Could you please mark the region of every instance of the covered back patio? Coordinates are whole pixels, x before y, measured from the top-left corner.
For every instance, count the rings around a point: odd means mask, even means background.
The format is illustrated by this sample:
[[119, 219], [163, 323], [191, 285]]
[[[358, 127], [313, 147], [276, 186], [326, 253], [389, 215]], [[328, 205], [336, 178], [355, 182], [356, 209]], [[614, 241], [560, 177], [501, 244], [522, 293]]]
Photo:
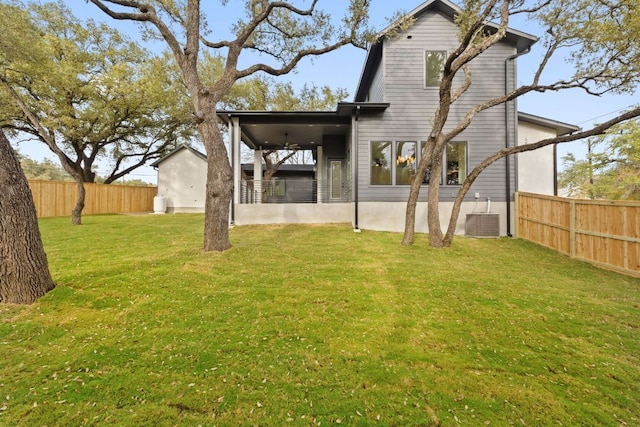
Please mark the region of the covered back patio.
[[[292, 112], [288, 111], [269, 112], [265, 111], [219, 111], [218, 116], [228, 126], [232, 166], [234, 175], [234, 190], [231, 223], [238, 224], [354, 222], [354, 203], [353, 184], [355, 176], [352, 163], [357, 137], [355, 123], [363, 105], [368, 110], [383, 110], [387, 105], [352, 103], [340, 103], [335, 111]], [[263, 152], [278, 152], [281, 157], [295, 152], [296, 162], [281, 164], [275, 171], [263, 161]]]

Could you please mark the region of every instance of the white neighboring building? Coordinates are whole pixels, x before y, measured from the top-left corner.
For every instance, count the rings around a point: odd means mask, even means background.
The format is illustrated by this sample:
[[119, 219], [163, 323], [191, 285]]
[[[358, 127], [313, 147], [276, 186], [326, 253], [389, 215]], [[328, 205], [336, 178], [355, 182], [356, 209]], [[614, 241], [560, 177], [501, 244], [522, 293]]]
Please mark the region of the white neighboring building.
[[205, 155], [190, 147], [182, 145], [164, 157], [151, 164], [158, 169], [158, 194], [164, 197], [168, 213], [204, 212], [205, 204], [206, 174], [207, 168]]
[[[537, 150], [517, 154], [517, 191], [549, 195], [557, 195], [557, 164], [556, 145], [551, 145]], [[576, 126], [541, 117], [519, 112], [518, 117], [518, 146], [539, 141], [545, 139], [572, 133], [580, 129]]]

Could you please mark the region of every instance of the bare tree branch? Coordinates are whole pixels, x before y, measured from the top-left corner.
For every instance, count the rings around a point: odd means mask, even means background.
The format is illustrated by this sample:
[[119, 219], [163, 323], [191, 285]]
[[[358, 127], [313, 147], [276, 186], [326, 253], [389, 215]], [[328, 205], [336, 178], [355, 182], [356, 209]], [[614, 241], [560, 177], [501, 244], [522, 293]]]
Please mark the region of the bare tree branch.
[[237, 79], [249, 76], [259, 71], [262, 71], [275, 76], [286, 74], [293, 70], [293, 69], [299, 62], [299, 61], [308, 56], [318, 56], [332, 51], [346, 45], [353, 44], [350, 40], [344, 40], [322, 48], [314, 49], [308, 49], [302, 50], [295, 55], [287, 64], [280, 68], [276, 68], [266, 64], [256, 64], [243, 70], [240, 70], [236, 73]]
[[[113, 19], [120, 20], [129, 20], [141, 22], [148, 22], [152, 24], [156, 27], [171, 49], [181, 66], [183, 65], [180, 60], [184, 54], [177, 38], [170, 29], [158, 15], [152, 5], [140, 1], [118, 0], [88, 0]], [[139, 10], [139, 13], [116, 12], [105, 5], [105, 1], [114, 4]]]
[[531, 8], [519, 9], [513, 10], [509, 13], [513, 16], [513, 15], [522, 14], [531, 14], [539, 11], [543, 9], [551, 4], [552, 0], [546, 0], [545, 2], [541, 3], [538, 5]]
[[462, 66], [465, 75], [465, 79], [462, 85], [452, 94], [451, 99], [451, 103], [455, 102], [468, 90], [472, 83], [470, 67], [466, 64]]

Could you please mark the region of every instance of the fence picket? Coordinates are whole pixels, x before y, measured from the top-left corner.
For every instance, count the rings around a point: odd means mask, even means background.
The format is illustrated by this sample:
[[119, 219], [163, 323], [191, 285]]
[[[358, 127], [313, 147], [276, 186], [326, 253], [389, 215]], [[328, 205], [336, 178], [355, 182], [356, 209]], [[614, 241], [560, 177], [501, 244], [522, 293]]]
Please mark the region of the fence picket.
[[[110, 185], [84, 183], [86, 192], [84, 214], [128, 213], [149, 212], [153, 210], [153, 200], [157, 193], [157, 187], [143, 187], [108, 184]], [[77, 193], [77, 187], [75, 182], [63, 182], [30, 180], [29, 184], [33, 197], [38, 217], [70, 216], [76, 201]]]
[[572, 199], [521, 192], [516, 197], [517, 229], [517, 237], [531, 241], [553, 249], [577, 259], [584, 260], [599, 266], [634, 276], [640, 277], [640, 202], [630, 201], [612, 201]]

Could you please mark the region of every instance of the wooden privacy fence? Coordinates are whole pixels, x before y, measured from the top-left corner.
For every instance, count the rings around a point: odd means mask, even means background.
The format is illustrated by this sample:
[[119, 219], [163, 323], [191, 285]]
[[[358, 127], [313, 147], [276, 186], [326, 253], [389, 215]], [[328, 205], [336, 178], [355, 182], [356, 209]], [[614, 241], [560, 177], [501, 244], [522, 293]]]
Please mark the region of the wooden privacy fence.
[[[143, 187], [137, 186], [93, 184], [85, 183], [86, 196], [83, 214], [130, 213], [153, 211], [153, 200], [157, 193], [157, 187]], [[76, 203], [77, 193], [77, 184], [73, 182], [43, 181], [28, 181], [32, 193], [38, 217], [69, 216]]]
[[605, 268], [640, 277], [640, 202], [571, 199], [527, 193], [516, 193], [517, 237], [532, 241], [556, 250], [573, 258], [584, 260]]

